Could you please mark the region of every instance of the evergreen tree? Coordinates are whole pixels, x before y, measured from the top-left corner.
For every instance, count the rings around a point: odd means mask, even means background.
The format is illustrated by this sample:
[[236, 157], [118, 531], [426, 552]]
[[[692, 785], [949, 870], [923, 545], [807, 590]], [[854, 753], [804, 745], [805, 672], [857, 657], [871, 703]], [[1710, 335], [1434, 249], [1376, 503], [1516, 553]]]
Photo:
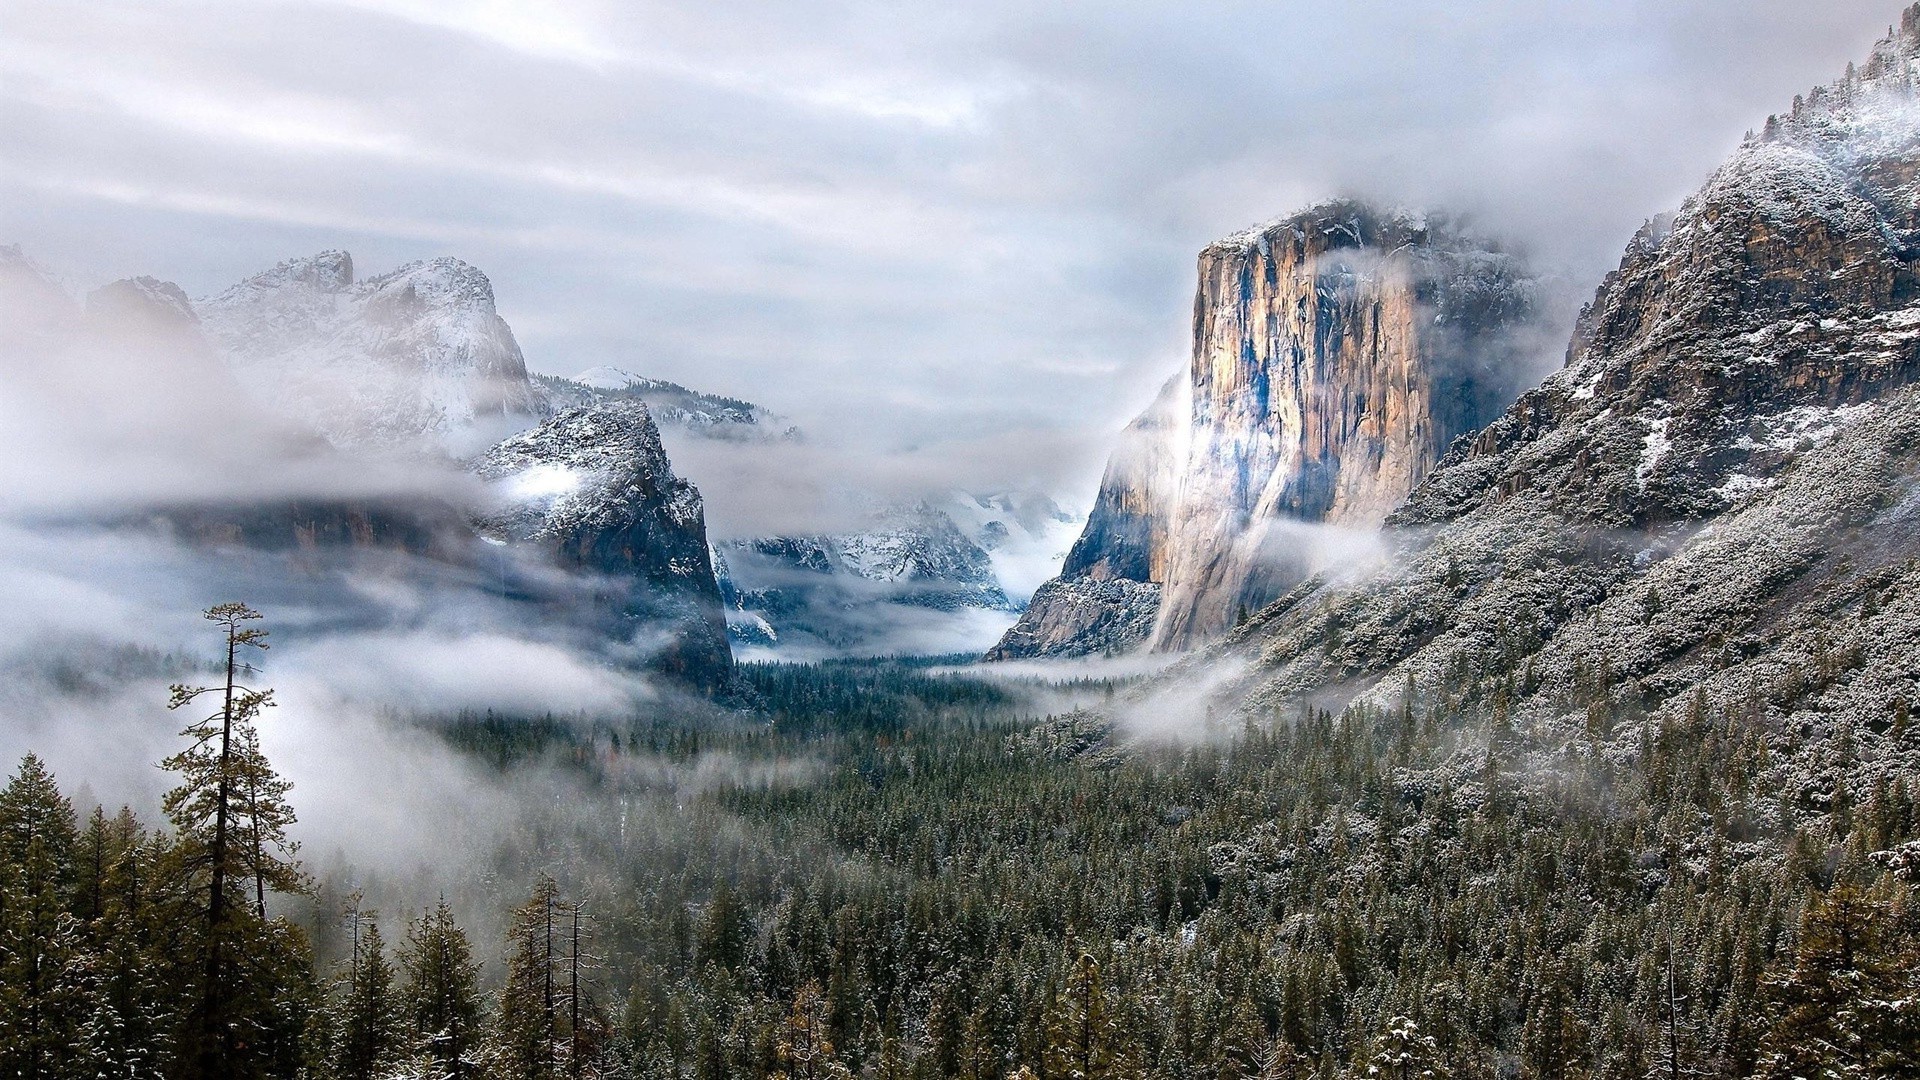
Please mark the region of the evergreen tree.
[[402, 958], [408, 974], [404, 1006], [416, 1045], [448, 1080], [471, 1080], [481, 1063], [478, 1044], [481, 1004], [478, 986], [479, 963], [473, 960], [470, 942], [444, 898], [410, 925]]
[[1376, 1040], [1364, 1066], [1364, 1076], [1380, 1080], [1447, 1080], [1451, 1075], [1435, 1039], [1420, 1032], [1418, 1025], [1408, 1017], [1396, 1017], [1389, 1022], [1387, 1031]]
[[1890, 1078], [1920, 1076], [1920, 1061], [1904, 1053], [1920, 1045], [1920, 1019], [1912, 1005], [1914, 982], [1909, 970], [1902, 970], [1900, 953], [1889, 947], [1890, 915], [1857, 886], [1841, 884], [1815, 900], [1806, 914], [1794, 967], [1772, 985], [1774, 1023], [1766, 1038], [1761, 1057], [1761, 1074], [1769, 1078], [1834, 1077]]
[[406, 1048], [403, 1023], [393, 967], [386, 957], [378, 924], [369, 914], [356, 910], [351, 913], [353, 942], [348, 970], [337, 1011], [333, 1076], [338, 1080], [377, 1080], [404, 1057]]
[[79, 925], [69, 908], [76, 834], [73, 808], [39, 758], [29, 753], [0, 795], [0, 1075], [21, 1080], [46, 1080], [65, 1072], [79, 1033], [74, 1029], [86, 1006], [77, 996], [82, 984], [69, 969], [85, 956]]
[[1061, 989], [1055, 996], [1044, 1021], [1046, 1042], [1042, 1074], [1045, 1080], [1107, 1080], [1129, 1074], [1116, 1012], [1103, 986], [1100, 965], [1090, 953], [1070, 949], [1070, 959]]
[[311, 999], [311, 974], [304, 939], [288, 924], [269, 925], [264, 918], [264, 890], [289, 891], [301, 888], [302, 876], [286, 844], [284, 829], [294, 816], [284, 800], [286, 790], [258, 751], [252, 729], [263, 710], [272, 705], [272, 691], [242, 686], [242, 649], [267, 649], [265, 629], [248, 625], [262, 617], [244, 604], [228, 603], [209, 608], [204, 617], [222, 629], [225, 680], [215, 687], [173, 686], [169, 708], [180, 709], [206, 695], [218, 695], [220, 709], [182, 731], [189, 745], [162, 764], [180, 775], [180, 784], [166, 794], [162, 804], [176, 830], [176, 869], [198, 900], [196, 1000], [184, 1065], [195, 1080], [254, 1076], [271, 1067], [274, 1058], [297, 1052], [298, 1032], [306, 1026], [299, 1002]]
[[551, 877], [540, 878], [529, 900], [514, 912], [509, 932], [506, 982], [500, 993], [497, 1056], [501, 1066], [513, 1080], [554, 1080], [560, 1074], [569, 1033], [564, 1031], [558, 958], [560, 904], [557, 886]]
[[849, 1080], [851, 1074], [837, 1058], [828, 1020], [828, 1004], [818, 983], [810, 980], [798, 989], [786, 1021], [780, 1031], [776, 1054], [778, 1067], [771, 1080]]

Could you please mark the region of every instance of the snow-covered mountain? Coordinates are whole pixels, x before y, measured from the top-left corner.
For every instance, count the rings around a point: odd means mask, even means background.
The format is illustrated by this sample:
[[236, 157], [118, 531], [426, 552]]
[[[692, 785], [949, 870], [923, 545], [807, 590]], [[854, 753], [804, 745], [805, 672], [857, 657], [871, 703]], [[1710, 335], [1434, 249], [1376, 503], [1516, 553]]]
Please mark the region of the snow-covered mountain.
[[832, 652], [890, 649], [892, 632], [910, 622], [919, 633], [938, 635], [937, 625], [973, 615], [1017, 611], [999, 582], [991, 556], [941, 507], [922, 500], [918, 503], [874, 505], [867, 514], [866, 527], [832, 535], [735, 539], [716, 544], [716, 562], [734, 636], [745, 643]]
[[795, 439], [799, 433], [784, 418], [751, 402], [697, 391], [672, 382], [638, 375], [617, 367], [599, 365], [568, 378], [535, 373], [531, 378], [552, 411], [609, 400], [631, 399], [646, 402], [655, 422], [664, 430], [675, 430], [706, 438], [748, 441]]
[[458, 259], [444, 257], [409, 264], [369, 279], [356, 279], [352, 257], [342, 250], [284, 262], [195, 304], [202, 326], [255, 398], [317, 431], [338, 447], [355, 450], [444, 452], [460, 458], [536, 421], [546, 410], [528, 375], [521, 350], [506, 322], [497, 313], [492, 285], [483, 273]]

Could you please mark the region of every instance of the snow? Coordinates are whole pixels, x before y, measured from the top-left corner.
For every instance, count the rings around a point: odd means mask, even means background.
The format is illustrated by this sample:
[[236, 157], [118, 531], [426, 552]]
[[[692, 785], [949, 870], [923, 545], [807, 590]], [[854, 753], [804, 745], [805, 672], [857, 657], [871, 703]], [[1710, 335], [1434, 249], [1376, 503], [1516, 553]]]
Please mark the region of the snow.
[[1650, 421], [1634, 476], [1643, 488], [1673, 444], [1667, 433], [1672, 420], [1669, 416]]
[[385, 274], [356, 282], [350, 256], [337, 250], [285, 262], [194, 305], [209, 337], [224, 354], [244, 387], [263, 403], [315, 430], [342, 448], [428, 450], [460, 455], [534, 422], [543, 411], [510, 328], [497, 314], [491, 282], [478, 269], [451, 257], [410, 263]]

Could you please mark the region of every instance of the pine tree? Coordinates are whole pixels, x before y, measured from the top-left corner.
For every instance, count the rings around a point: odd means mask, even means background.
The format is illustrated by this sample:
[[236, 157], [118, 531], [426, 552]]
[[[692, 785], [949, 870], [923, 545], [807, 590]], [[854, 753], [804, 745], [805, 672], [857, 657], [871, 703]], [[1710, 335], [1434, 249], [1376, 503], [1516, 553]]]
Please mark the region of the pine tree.
[[1395, 1017], [1389, 1022], [1387, 1031], [1377, 1039], [1366, 1061], [1364, 1075], [1379, 1080], [1444, 1080], [1451, 1075], [1435, 1039], [1421, 1033], [1417, 1024], [1408, 1017]]
[[[169, 708], [179, 709], [206, 695], [218, 694], [221, 708], [182, 731], [189, 745], [162, 763], [181, 778], [162, 803], [175, 828], [178, 872], [198, 898], [197, 999], [190, 1033], [189, 1075], [205, 1079], [252, 1076], [269, 1067], [270, 1059], [289, 1052], [286, 1027], [305, 1028], [296, 1000], [280, 997], [284, 990], [306, 1000], [310, 990], [310, 968], [304, 971], [305, 942], [288, 924], [268, 925], [263, 918], [265, 890], [294, 891], [304, 884], [283, 832], [294, 816], [284, 799], [287, 789], [259, 753], [252, 729], [262, 711], [272, 705], [272, 691], [242, 686], [242, 649], [267, 649], [265, 629], [247, 625], [262, 617], [244, 604], [227, 603], [206, 610], [205, 618], [221, 628], [225, 653], [223, 684], [210, 687], [173, 686]], [[254, 897], [243, 886], [255, 882]]]
[[415, 1042], [447, 1080], [470, 1080], [478, 1070], [480, 1059], [478, 1042], [481, 1004], [478, 986], [479, 963], [473, 960], [470, 943], [444, 898], [410, 925], [402, 958], [409, 977], [403, 1000]]
[[1061, 987], [1047, 1012], [1045, 1021], [1046, 1047], [1042, 1070], [1045, 1080], [1100, 1080], [1127, 1075], [1128, 1069], [1115, 1012], [1104, 989], [1099, 964], [1090, 952], [1070, 951], [1072, 958]]
[[67, 908], [73, 873], [72, 859], [76, 837], [73, 809], [39, 758], [29, 753], [0, 795], [0, 1075], [21, 1080], [47, 1080], [65, 1070], [78, 1036], [74, 1026], [86, 1007], [74, 997], [80, 985], [68, 969], [84, 956], [79, 925]]
[[350, 915], [352, 923], [352, 948], [342, 995], [337, 1010], [333, 1076], [339, 1080], [376, 1080], [404, 1056], [403, 1023], [392, 964], [385, 957], [383, 940], [376, 920], [356, 908]]
[[1903, 1077], [1915, 1075], [1911, 1059], [1885, 1067], [1885, 1049], [1920, 1045], [1920, 1022], [1913, 1017], [1897, 953], [1888, 947], [1889, 915], [1856, 886], [1841, 884], [1814, 901], [1803, 923], [1799, 950], [1792, 971], [1774, 981], [1772, 989], [1774, 1023], [1763, 1044], [1760, 1073], [1767, 1077]]
[[786, 1022], [780, 1031], [776, 1052], [778, 1067], [771, 1080], [847, 1080], [852, 1074], [837, 1060], [828, 1020], [828, 1004], [818, 982], [810, 981], [798, 988]]
[[539, 879], [528, 902], [515, 911], [509, 932], [507, 978], [499, 997], [498, 1052], [501, 1065], [514, 1080], [552, 1080], [560, 1074], [567, 1033], [563, 1031], [558, 963], [560, 902], [556, 883], [549, 877]]

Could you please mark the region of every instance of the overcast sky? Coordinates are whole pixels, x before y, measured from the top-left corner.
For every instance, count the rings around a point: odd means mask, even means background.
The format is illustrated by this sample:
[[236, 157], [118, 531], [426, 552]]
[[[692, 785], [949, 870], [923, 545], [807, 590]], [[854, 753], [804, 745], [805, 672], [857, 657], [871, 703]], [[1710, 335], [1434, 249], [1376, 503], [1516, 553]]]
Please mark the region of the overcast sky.
[[256, 0], [237, 2], [0, 0], [0, 235], [82, 285], [147, 272], [203, 295], [288, 256], [343, 246], [367, 274], [416, 258], [452, 253], [485, 269], [533, 367], [563, 374], [605, 362], [758, 401], [835, 434], [868, 432], [876, 445], [998, 447], [1013, 482], [1089, 482], [1111, 433], [1185, 357], [1195, 252], [1213, 238], [1339, 192], [1465, 208], [1590, 289], [1637, 225], [1693, 189], [1746, 131], [1862, 56], [1899, 10], [1890, 0], [1651, 0], [1094, 4], [1067, 3], [517, 2], [510, 0]]

